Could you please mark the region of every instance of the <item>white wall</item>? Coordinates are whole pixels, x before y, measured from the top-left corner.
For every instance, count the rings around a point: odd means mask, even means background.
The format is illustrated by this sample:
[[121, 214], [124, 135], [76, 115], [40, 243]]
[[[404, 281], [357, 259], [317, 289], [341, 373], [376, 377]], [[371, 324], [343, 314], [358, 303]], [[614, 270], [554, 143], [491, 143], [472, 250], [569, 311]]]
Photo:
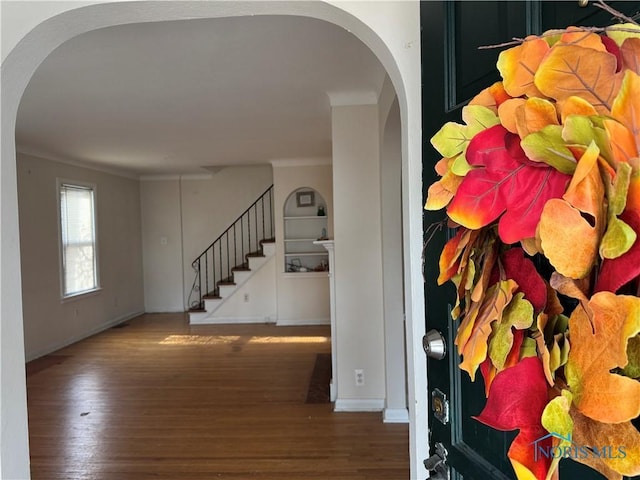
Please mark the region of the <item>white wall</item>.
[[401, 206], [401, 136], [400, 115], [397, 99], [391, 105], [388, 115], [381, 119], [381, 184], [383, 260], [384, 314], [386, 380], [386, 402], [384, 415], [385, 421], [392, 422], [408, 421], [407, 398], [404, 312], [403, 266]]
[[185, 311], [188, 307], [188, 301], [195, 274], [191, 263], [274, 182], [270, 165], [243, 167], [227, 167], [208, 177], [196, 178], [192, 176], [174, 177], [143, 178], [141, 185], [143, 228], [145, 287], [145, 308], [149, 312]]
[[277, 320], [276, 277], [276, 265], [275, 256], [271, 256], [253, 275], [247, 282], [237, 288], [224, 304], [219, 307], [211, 317], [213, 322], [228, 323], [250, 322], [255, 323], [273, 323]]
[[[134, 180], [26, 155], [18, 154], [18, 187], [25, 350], [27, 360], [41, 356], [138, 314], [144, 312], [139, 183]], [[96, 184], [98, 264], [101, 290], [95, 293], [61, 301], [61, 289], [57, 186], [57, 178]]]
[[184, 310], [182, 263], [182, 245], [180, 181], [176, 180], [154, 181], [141, 182], [140, 189], [142, 216], [142, 224], [145, 308], [145, 312], [176, 312]]
[[[332, 111], [332, 131], [334, 196], [335, 268], [338, 377], [336, 410], [383, 409], [385, 393], [384, 340], [383, 308], [380, 153], [378, 105], [357, 105], [353, 106], [333, 106]], [[364, 369], [365, 386], [355, 386], [354, 369]]]
[[17, 206], [15, 132], [16, 116], [21, 95], [38, 65], [61, 43], [81, 33], [108, 26], [131, 22], [157, 21], [189, 18], [268, 14], [302, 15], [329, 21], [349, 30], [371, 48], [387, 70], [398, 95], [401, 115], [403, 160], [403, 222], [404, 240], [409, 388], [411, 479], [425, 478], [427, 474], [421, 460], [428, 454], [427, 422], [426, 363], [419, 343], [424, 332], [424, 298], [421, 273], [422, 229], [420, 50], [419, 3], [415, 1], [397, 2], [187, 2], [103, 2], [85, 7], [86, 2], [2, 2], [2, 90], [0, 189], [0, 341], [0, 478], [29, 478], [29, 466], [20, 275]]
[[329, 279], [327, 273], [285, 273], [284, 241], [283, 240], [284, 206], [289, 194], [302, 187], [315, 189], [324, 199], [328, 218], [327, 232], [330, 239], [333, 235], [333, 221], [334, 211], [332, 177], [332, 168], [329, 159], [302, 159], [298, 160], [284, 160], [272, 162], [273, 166], [275, 212], [275, 222], [277, 227], [276, 244], [276, 254], [278, 325], [330, 324], [330, 316]]

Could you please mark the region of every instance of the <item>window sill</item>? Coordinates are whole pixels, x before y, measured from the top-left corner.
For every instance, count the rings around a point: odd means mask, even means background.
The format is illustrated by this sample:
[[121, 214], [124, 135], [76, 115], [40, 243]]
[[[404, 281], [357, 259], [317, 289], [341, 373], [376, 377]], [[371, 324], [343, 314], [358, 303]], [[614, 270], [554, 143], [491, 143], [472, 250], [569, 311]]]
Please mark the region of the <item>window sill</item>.
[[102, 291], [102, 287], [98, 287], [94, 289], [76, 293], [66, 296], [62, 297], [61, 303], [66, 303], [80, 300], [89, 297], [97, 295]]

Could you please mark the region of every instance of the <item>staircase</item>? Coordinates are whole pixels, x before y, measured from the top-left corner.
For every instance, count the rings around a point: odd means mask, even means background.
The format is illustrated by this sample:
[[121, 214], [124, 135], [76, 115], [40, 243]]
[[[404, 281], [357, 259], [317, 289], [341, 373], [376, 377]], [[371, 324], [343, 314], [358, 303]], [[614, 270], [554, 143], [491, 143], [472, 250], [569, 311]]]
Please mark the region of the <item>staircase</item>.
[[244, 284], [275, 255], [273, 204], [273, 184], [210, 245], [192, 263], [195, 273], [194, 281], [189, 300], [189, 311], [190, 323], [210, 323], [208, 319]]

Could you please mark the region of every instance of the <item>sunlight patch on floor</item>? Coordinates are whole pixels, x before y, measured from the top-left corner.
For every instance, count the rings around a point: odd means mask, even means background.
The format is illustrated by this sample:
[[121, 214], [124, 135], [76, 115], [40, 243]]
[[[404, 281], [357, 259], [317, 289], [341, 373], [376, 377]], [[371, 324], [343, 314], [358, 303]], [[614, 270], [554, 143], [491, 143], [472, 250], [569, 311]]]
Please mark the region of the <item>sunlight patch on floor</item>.
[[301, 344], [313, 344], [330, 343], [330, 338], [326, 336], [253, 336], [249, 337], [237, 336], [188, 335], [170, 335], [158, 343], [161, 345], [203, 345], [232, 344], [238, 342], [250, 344], [290, 344], [294, 343]]

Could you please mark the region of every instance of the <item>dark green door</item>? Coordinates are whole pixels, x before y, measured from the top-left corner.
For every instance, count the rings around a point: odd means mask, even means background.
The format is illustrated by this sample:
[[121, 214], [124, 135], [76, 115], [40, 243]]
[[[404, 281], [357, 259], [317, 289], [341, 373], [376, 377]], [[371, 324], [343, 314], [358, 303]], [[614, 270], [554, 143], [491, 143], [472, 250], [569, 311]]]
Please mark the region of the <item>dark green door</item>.
[[[536, 1], [526, 2], [428, 1], [421, 4], [422, 46], [422, 61], [423, 181], [426, 188], [437, 179], [433, 166], [441, 158], [428, 141], [446, 121], [460, 122], [461, 109], [475, 94], [500, 79], [495, 65], [500, 49], [478, 50], [478, 46], [499, 44], [520, 37], [570, 25], [608, 25], [612, 16], [592, 6], [581, 8], [577, 1], [567, 2]], [[428, 384], [430, 440], [430, 454], [446, 454], [446, 468], [438, 465], [432, 473], [434, 477], [470, 480], [495, 480], [516, 478], [506, 453], [516, 432], [504, 433], [490, 429], [471, 417], [480, 413], [485, 403], [484, 386], [480, 374], [475, 383], [470, 382], [469, 376], [458, 368], [459, 358], [454, 346], [455, 330], [451, 328], [450, 311], [455, 301], [454, 285], [437, 286], [439, 253], [453, 233], [445, 228], [432, 228], [444, 218], [443, 212], [424, 212], [425, 239], [428, 243], [425, 252], [426, 331], [434, 329], [442, 333], [448, 352], [442, 360], [428, 359]], [[596, 472], [572, 461], [566, 460], [560, 463], [560, 480], [593, 480], [605, 478]], [[611, 2], [618, 9], [631, 14], [640, 7], [640, 2]], [[428, 469], [438, 464], [438, 457], [432, 457]], [[448, 405], [448, 412], [442, 409]]]

